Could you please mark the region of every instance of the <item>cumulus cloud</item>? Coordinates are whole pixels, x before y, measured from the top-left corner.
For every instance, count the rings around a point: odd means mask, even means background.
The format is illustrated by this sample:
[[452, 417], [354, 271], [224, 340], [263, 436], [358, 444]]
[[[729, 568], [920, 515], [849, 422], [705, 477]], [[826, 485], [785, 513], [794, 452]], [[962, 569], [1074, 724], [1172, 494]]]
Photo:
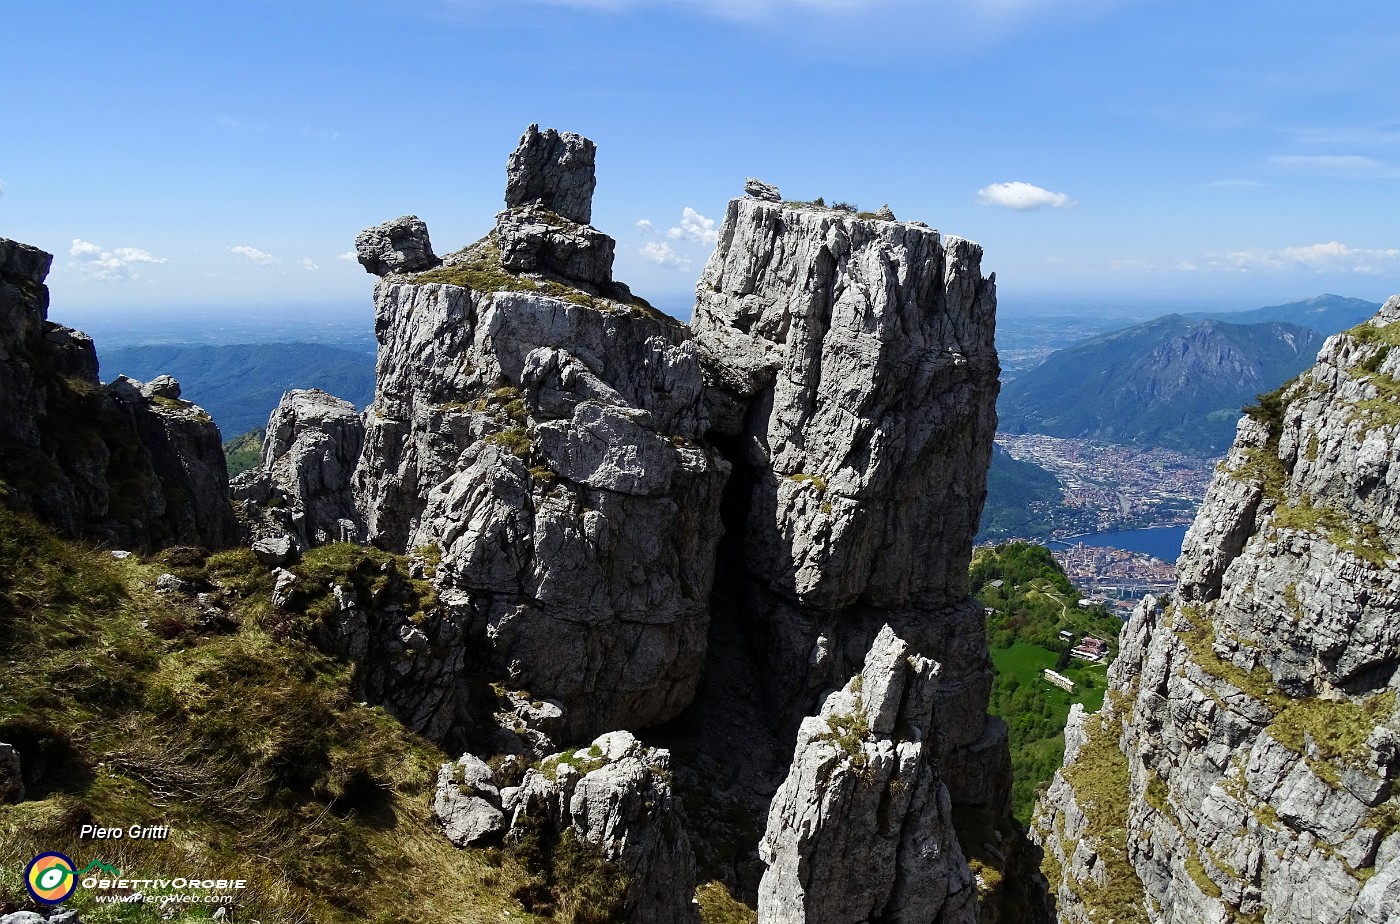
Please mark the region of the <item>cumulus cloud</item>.
[[652, 233], [655, 231], [655, 227], [652, 221], [648, 219], [639, 219], [634, 225], [637, 230], [643, 233]]
[[1389, 177], [1400, 177], [1400, 168], [1368, 156], [1356, 155], [1281, 155], [1270, 158], [1270, 163], [1275, 167], [1284, 171], [1334, 177], [1365, 179]]
[[1075, 201], [1066, 194], [1052, 191], [1021, 181], [992, 184], [979, 190], [977, 194], [978, 201], [984, 205], [1002, 207], [1020, 211], [1035, 211], [1046, 207], [1055, 208], [1063, 208], [1075, 205]]
[[667, 231], [667, 237], [674, 240], [684, 240], [709, 246], [717, 245], [718, 233], [715, 220], [704, 216], [691, 207], [685, 207], [680, 223]]
[[155, 265], [167, 263], [168, 259], [155, 256], [144, 248], [122, 247], [107, 251], [98, 244], [75, 238], [68, 254], [76, 259], [68, 264], [80, 277], [93, 280], [108, 281], [134, 279], [139, 278], [139, 274], [133, 267], [138, 264], [148, 264]]
[[355, 260], [357, 257], [357, 251], [351, 250], [337, 256], [337, 259], [347, 261]]
[[321, 269], [318, 264], [317, 264], [308, 257], [303, 257], [297, 262], [301, 267], [309, 271], [313, 271]]
[[1253, 270], [1288, 270], [1307, 269], [1319, 272], [1349, 272], [1361, 274], [1374, 274], [1400, 271], [1400, 248], [1379, 249], [1373, 248], [1356, 248], [1337, 241], [1291, 247], [1275, 250], [1240, 250], [1211, 255], [1207, 264], [1214, 268], [1246, 272]]
[[676, 253], [670, 245], [663, 241], [649, 241], [640, 248], [641, 254], [648, 260], [661, 266], [682, 270], [687, 269], [690, 265], [690, 260]]
[[229, 248], [230, 252], [244, 257], [247, 261], [261, 265], [271, 265], [279, 263], [279, 259], [270, 254], [256, 248], [242, 245]]

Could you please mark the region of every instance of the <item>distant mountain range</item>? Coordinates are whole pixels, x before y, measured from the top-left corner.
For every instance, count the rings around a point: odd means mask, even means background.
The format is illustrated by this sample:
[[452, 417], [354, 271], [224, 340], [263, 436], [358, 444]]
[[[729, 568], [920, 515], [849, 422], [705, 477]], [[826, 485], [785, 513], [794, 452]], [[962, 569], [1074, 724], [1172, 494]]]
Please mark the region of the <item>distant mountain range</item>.
[[121, 374], [144, 381], [161, 374], [173, 375], [182, 385], [182, 397], [199, 405], [209, 412], [226, 440], [264, 426], [285, 390], [296, 388], [320, 388], [363, 408], [373, 401], [375, 382], [375, 356], [363, 352], [311, 343], [260, 343], [229, 345], [160, 345], [113, 348], [99, 351], [101, 378], [109, 382]]
[[1244, 311], [1221, 313], [1192, 313], [1187, 317], [1206, 317], [1237, 324], [1251, 324], [1267, 322], [1284, 322], [1306, 327], [1327, 335], [1351, 328], [1373, 316], [1382, 306], [1378, 303], [1331, 294], [1324, 294], [1296, 302]]
[[[1197, 455], [1219, 455], [1230, 445], [1241, 408], [1261, 392], [1272, 390], [1312, 365], [1325, 337], [1317, 330], [1282, 322], [1235, 324], [1215, 319], [1170, 315], [1119, 331], [1101, 335], [1050, 355], [1044, 363], [1004, 385], [998, 407], [1002, 430], [1013, 433], [1029, 432], [1166, 448]], [[1337, 317], [1331, 307], [1317, 316]], [[1296, 310], [1290, 305], [1263, 311]]]

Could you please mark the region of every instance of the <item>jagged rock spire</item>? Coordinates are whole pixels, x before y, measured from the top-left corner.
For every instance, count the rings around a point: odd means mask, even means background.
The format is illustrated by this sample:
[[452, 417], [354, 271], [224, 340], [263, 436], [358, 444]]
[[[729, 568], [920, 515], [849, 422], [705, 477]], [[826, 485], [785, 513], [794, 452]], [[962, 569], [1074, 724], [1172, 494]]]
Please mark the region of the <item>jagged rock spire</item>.
[[595, 171], [596, 146], [592, 141], [577, 134], [548, 129], [541, 132], [537, 124], [531, 124], [522, 136], [518, 147], [508, 160], [507, 173], [508, 179], [505, 199], [508, 209], [535, 202], [566, 219], [587, 225], [591, 222], [592, 197], [596, 186]]

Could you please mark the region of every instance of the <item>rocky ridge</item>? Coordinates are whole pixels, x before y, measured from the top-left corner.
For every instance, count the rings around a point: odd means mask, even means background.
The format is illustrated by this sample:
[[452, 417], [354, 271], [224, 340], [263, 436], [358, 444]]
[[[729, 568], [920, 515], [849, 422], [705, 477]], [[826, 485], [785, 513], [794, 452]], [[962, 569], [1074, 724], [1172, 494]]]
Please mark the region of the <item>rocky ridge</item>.
[[121, 377], [105, 387], [99, 379], [96, 352], [88, 335], [48, 320], [49, 292], [45, 282], [53, 256], [27, 245], [0, 238], [0, 491], [7, 506], [36, 515], [67, 537], [82, 537], [124, 548], [154, 549], [174, 542], [223, 548], [239, 539], [238, 525], [228, 501], [228, 481], [219, 432], [204, 410], [180, 398], [179, 384], [166, 375], [144, 383]]
[[[777, 189], [752, 180], [750, 196], [730, 203], [717, 249], [700, 281], [693, 327], [656, 312], [612, 277], [613, 240], [590, 226], [594, 147], [584, 138], [530, 127], [508, 164], [507, 207], [485, 239], [437, 259], [423, 223], [406, 217], [359, 236], [360, 261], [375, 274], [378, 393], [361, 420], [327, 396], [290, 393], [272, 418], [262, 471], [243, 476], [236, 490], [256, 528], [301, 549], [350, 535], [391, 552], [419, 557], [435, 589], [431, 617], [408, 626], [394, 609], [347, 599], [328, 628], [342, 648], [372, 656], [378, 640], [420, 634], [427, 657], [401, 677], [412, 703], [381, 684], [370, 695], [439, 740], [465, 741], [470, 752], [548, 762], [559, 745], [649, 729], [732, 784], [727, 803], [759, 821], [791, 762], [801, 720], [863, 668], [904, 650], [919, 679], [879, 681], [911, 692], [896, 728], [873, 725], [898, 760], [888, 784], [910, 790], [900, 810], [910, 837], [889, 839], [875, 868], [830, 866], [822, 885], [834, 895], [874, 872], [900, 884], [869, 908], [970, 920], [975, 901], [992, 909], [998, 897], [976, 889], [951, 824], [955, 804], [1003, 817], [1010, 780], [1003, 725], [985, 714], [991, 674], [979, 607], [968, 598], [966, 576], [996, 423], [995, 282], [980, 275], [981, 248], [918, 224], [777, 200]], [[692, 848], [665, 847], [666, 863], [634, 864], [574, 808], [540, 813], [553, 837], [570, 828], [629, 869], [631, 920], [688, 920]], [[546, 788], [543, 774], [512, 794], [483, 778], [464, 790], [468, 758], [443, 770], [440, 814], [450, 835], [464, 843], [500, 835], [527, 789], [540, 805], [573, 805], [577, 795]], [[673, 827], [694, 834], [734, 890], [755, 900], [757, 833], [719, 851], [702, 818], [678, 815]], [[806, 866], [824, 836], [789, 838], [787, 810], [828, 793], [799, 785], [770, 816], [767, 856], [774, 869]], [[861, 787], [848, 844], [874, 843], [881, 802]], [[617, 771], [611, 805], [628, 805], [659, 776]], [[710, 815], [717, 793], [680, 765], [686, 797]], [[739, 755], [716, 717], [737, 719], [753, 748]], [[348, 481], [343, 474], [357, 440], [360, 452]], [[726, 683], [731, 670], [749, 671], [749, 681]]]
[[1396, 708], [1400, 658], [1400, 453], [1396, 402], [1400, 394], [1400, 298], [1392, 298], [1373, 320], [1327, 340], [1313, 369], [1259, 403], [1243, 420], [1184, 544], [1177, 600], [1145, 600], [1124, 629], [1122, 653], [1110, 672], [1111, 689], [1102, 714], [1072, 714], [1064, 765], [1038, 810], [1034, 834], [1043, 843], [1062, 921], [1089, 921], [1108, 913], [1119, 921], [1371, 924], [1394, 919], [1400, 904], [1400, 718]]

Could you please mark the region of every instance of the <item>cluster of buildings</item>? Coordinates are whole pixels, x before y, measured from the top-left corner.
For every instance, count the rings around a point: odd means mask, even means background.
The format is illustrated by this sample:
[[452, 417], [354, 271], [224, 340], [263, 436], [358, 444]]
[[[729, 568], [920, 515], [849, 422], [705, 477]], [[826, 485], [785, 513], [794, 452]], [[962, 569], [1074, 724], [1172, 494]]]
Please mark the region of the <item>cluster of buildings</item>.
[[1064, 505], [1081, 512], [1073, 524], [1051, 533], [1051, 538], [1060, 538], [1077, 533], [1181, 524], [1188, 523], [1208, 486], [1214, 469], [1214, 462], [1162, 449], [1137, 448], [1088, 440], [1060, 438], [1037, 434], [998, 434], [995, 441], [1015, 459], [1034, 463], [1056, 475], [1065, 496]]
[[1052, 549], [1052, 554], [1075, 587], [1085, 594], [1088, 603], [1102, 603], [1125, 618], [1140, 599], [1149, 594], [1160, 596], [1170, 594], [1175, 590], [1176, 582], [1175, 568], [1173, 564], [1147, 554], [1120, 549], [1077, 544], [1066, 549]]

